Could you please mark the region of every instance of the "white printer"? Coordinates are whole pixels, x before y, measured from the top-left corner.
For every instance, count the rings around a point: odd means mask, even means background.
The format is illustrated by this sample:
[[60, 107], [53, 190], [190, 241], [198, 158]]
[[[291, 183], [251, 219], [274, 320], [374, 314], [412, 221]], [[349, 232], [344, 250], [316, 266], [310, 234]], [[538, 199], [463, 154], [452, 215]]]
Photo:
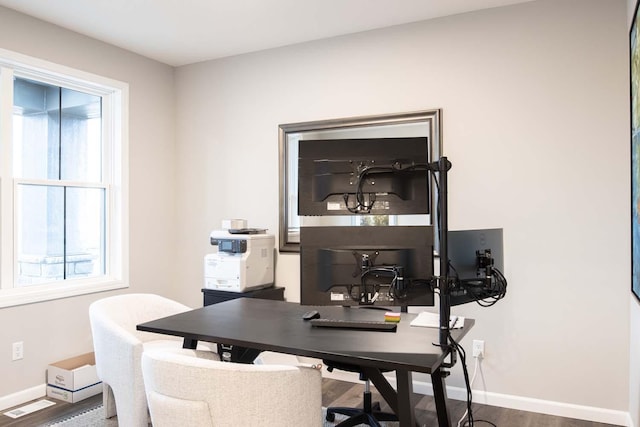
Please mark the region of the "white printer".
[[272, 286], [274, 282], [274, 261], [275, 239], [273, 235], [266, 234], [264, 230], [246, 228], [231, 230], [215, 230], [210, 233], [210, 242], [219, 249], [216, 253], [207, 254], [204, 259], [204, 288], [232, 292], [242, 292]]

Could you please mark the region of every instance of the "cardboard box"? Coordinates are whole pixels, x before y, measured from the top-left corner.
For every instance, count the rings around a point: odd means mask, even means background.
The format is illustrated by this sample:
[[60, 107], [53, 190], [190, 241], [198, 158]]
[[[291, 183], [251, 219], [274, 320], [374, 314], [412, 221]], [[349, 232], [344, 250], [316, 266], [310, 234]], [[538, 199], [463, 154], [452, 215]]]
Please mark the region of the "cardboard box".
[[101, 382], [98, 378], [95, 363], [95, 357], [93, 352], [72, 358], [60, 361], [50, 364], [47, 370], [47, 396], [69, 402], [73, 403], [102, 392], [102, 386]]
[[49, 385], [47, 385], [47, 397], [53, 398], [64, 401], [70, 403], [75, 403], [102, 392], [102, 384], [101, 382], [79, 390], [74, 391], [70, 391], [65, 389], [59, 388]]

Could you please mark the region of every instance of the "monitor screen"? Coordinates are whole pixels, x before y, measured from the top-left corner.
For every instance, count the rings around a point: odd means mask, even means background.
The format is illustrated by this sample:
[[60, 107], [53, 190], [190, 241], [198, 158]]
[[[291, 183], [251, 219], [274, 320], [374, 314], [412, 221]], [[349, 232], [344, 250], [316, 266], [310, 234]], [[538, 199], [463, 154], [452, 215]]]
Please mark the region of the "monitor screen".
[[470, 230], [448, 231], [448, 241], [449, 275], [453, 280], [454, 285], [451, 289], [451, 305], [458, 305], [476, 301], [492, 301], [503, 297], [506, 290], [506, 282], [501, 273], [504, 267], [503, 254], [503, 229], [480, 229], [478, 230]]
[[433, 226], [335, 226], [331, 227], [302, 227], [300, 243], [301, 281], [301, 305], [336, 305], [349, 306], [366, 305], [389, 306], [434, 306], [434, 296], [432, 287], [433, 271]]
[[409, 137], [403, 138], [346, 139], [326, 140], [299, 140], [298, 183], [298, 214], [302, 216], [323, 215], [367, 214], [382, 215], [429, 214], [429, 178], [424, 166], [429, 163], [429, 146], [427, 137]]

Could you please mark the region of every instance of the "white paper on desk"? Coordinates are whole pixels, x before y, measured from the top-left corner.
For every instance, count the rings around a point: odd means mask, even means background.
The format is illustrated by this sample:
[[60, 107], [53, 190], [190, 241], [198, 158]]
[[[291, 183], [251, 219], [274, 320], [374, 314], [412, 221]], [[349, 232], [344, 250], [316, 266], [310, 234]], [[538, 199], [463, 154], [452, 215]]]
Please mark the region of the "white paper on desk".
[[[410, 323], [411, 326], [439, 328], [440, 324], [440, 317], [438, 313], [433, 313], [424, 311], [424, 312], [419, 313], [417, 317]], [[464, 324], [465, 317], [450, 315], [450, 328], [453, 329], [462, 328]]]

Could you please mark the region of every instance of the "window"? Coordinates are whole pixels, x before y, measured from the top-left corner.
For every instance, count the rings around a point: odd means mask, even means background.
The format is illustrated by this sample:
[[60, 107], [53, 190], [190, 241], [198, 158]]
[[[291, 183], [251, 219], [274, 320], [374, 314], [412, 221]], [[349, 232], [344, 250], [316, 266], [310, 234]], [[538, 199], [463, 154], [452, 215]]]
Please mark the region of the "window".
[[3, 237], [0, 249], [0, 307], [125, 287], [128, 281], [128, 225], [126, 204], [127, 186], [127, 125], [127, 85], [119, 82], [0, 50], [0, 233]]

